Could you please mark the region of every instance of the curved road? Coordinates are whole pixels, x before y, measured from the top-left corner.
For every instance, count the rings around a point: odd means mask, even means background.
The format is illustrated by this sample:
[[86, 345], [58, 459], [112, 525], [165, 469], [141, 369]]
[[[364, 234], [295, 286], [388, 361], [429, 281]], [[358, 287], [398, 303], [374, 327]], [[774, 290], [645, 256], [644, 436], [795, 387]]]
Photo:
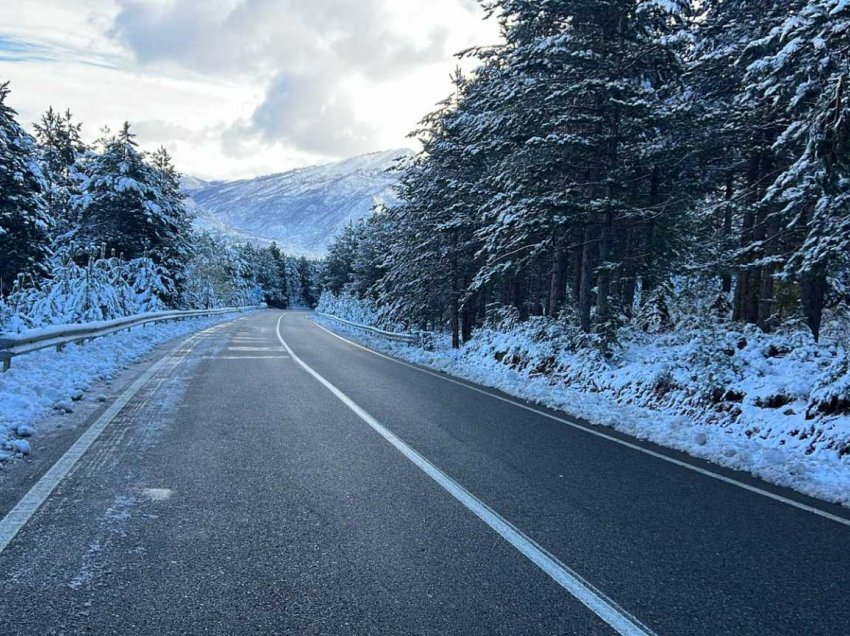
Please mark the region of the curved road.
[[820, 514], [655, 457], [548, 417], [544, 410], [380, 356], [330, 334], [303, 313], [266, 311], [203, 333], [172, 350], [98, 421], [105, 428], [46, 499], [24, 515], [6, 513], [26, 491], [0, 499], [7, 544], [0, 554], [0, 634], [707, 634], [842, 634], [850, 624], [850, 526], [843, 511], [644, 443], [640, 446], [824, 512]]

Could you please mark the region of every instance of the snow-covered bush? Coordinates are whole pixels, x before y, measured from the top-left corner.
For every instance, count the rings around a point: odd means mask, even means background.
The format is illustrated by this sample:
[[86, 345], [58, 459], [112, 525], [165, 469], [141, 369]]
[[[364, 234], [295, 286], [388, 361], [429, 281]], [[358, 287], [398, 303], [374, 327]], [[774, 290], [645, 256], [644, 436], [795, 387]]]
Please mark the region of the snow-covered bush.
[[329, 291], [324, 291], [321, 295], [316, 310], [346, 320], [360, 324], [372, 326], [379, 324], [379, 315], [373, 303], [365, 299], [360, 299], [353, 295], [345, 293], [335, 294]]
[[173, 285], [165, 270], [146, 257], [123, 261], [116, 258], [92, 259], [84, 266], [79, 265], [66, 254], [60, 254], [51, 259], [49, 276], [35, 284], [27, 285], [23, 277], [19, 277], [12, 292], [0, 308], [0, 329], [8, 332], [59, 324], [71, 324], [113, 319], [125, 316], [162, 310], [166, 308], [162, 298], [171, 293]]
[[[834, 363], [815, 381], [815, 387], [811, 394], [807, 411], [807, 416], [813, 418], [822, 415], [834, 415], [841, 414], [850, 415], [850, 353], [843, 349], [836, 357]], [[850, 453], [850, 439], [845, 451]]]
[[265, 253], [248, 245], [236, 245], [205, 232], [199, 232], [194, 235], [194, 253], [184, 270], [181, 291], [180, 304], [183, 308], [196, 309], [258, 305], [264, 302], [265, 297], [281, 291], [263, 288], [273, 283], [269, 280], [265, 286], [260, 281], [262, 270], [268, 265], [258, 263]]

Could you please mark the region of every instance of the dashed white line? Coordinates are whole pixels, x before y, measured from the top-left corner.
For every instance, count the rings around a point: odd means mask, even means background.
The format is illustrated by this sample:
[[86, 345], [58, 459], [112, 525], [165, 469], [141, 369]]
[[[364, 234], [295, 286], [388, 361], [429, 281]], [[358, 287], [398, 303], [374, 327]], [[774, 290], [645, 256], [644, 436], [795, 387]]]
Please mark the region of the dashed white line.
[[208, 356], [203, 359], [207, 360], [273, 360], [290, 359], [288, 355], [278, 355], [276, 356]]

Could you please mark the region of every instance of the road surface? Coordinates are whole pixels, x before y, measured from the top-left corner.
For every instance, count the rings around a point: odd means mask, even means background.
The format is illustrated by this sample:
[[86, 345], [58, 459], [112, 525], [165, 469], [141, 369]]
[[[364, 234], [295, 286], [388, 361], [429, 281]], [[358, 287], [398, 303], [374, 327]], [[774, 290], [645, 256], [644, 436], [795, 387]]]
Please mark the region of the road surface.
[[[845, 634], [850, 628], [850, 533], [846, 512], [650, 445], [640, 446], [740, 483], [727, 482], [559, 422], [546, 411], [382, 357], [340, 339], [313, 323], [307, 313], [266, 311], [203, 333], [171, 351], [144, 376], [125, 405], [118, 399], [100, 434], [43, 502], [30, 491], [0, 495], [8, 543], [0, 554], [0, 634], [674, 634]], [[31, 508], [15, 527], [7, 513], [24, 494]]]

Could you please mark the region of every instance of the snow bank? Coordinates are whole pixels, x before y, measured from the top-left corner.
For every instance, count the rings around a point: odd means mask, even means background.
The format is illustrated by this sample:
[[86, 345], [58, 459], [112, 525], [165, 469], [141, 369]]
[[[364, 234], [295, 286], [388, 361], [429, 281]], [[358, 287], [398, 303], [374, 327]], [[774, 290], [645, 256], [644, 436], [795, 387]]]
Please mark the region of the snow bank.
[[[34, 425], [52, 412], [73, 412], [76, 403], [83, 398], [95, 383], [109, 379], [165, 341], [183, 336], [233, 318], [236, 314], [225, 314], [215, 316], [163, 323], [157, 323], [97, 339], [82, 345], [69, 344], [61, 354], [49, 349], [15, 358], [12, 368], [0, 376], [0, 461], [29, 451], [29, 444], [21, 444], [21, 437], [28, 437], [36, 433]], [[100, 401], [102, 395], [91, 398]]]
[[746, 471], [770, 482], [850, 507], [850, 355], [840, 340], [817, 344], [804, 332], [768, 336], [755, 328], [738, 331], [704, 328], [652, 335], [635, 332], [621, 334], [619, 346], [608, 350], [560, 322], [541, 318], [477, 331], [473, 339], [459, 350], [452, 350], [446, 337], [435, 338], [434, 351], [389, 342], [332, 324], [327, 326], [393, 355], [501, 390], [505, 392], [731, 468]]

